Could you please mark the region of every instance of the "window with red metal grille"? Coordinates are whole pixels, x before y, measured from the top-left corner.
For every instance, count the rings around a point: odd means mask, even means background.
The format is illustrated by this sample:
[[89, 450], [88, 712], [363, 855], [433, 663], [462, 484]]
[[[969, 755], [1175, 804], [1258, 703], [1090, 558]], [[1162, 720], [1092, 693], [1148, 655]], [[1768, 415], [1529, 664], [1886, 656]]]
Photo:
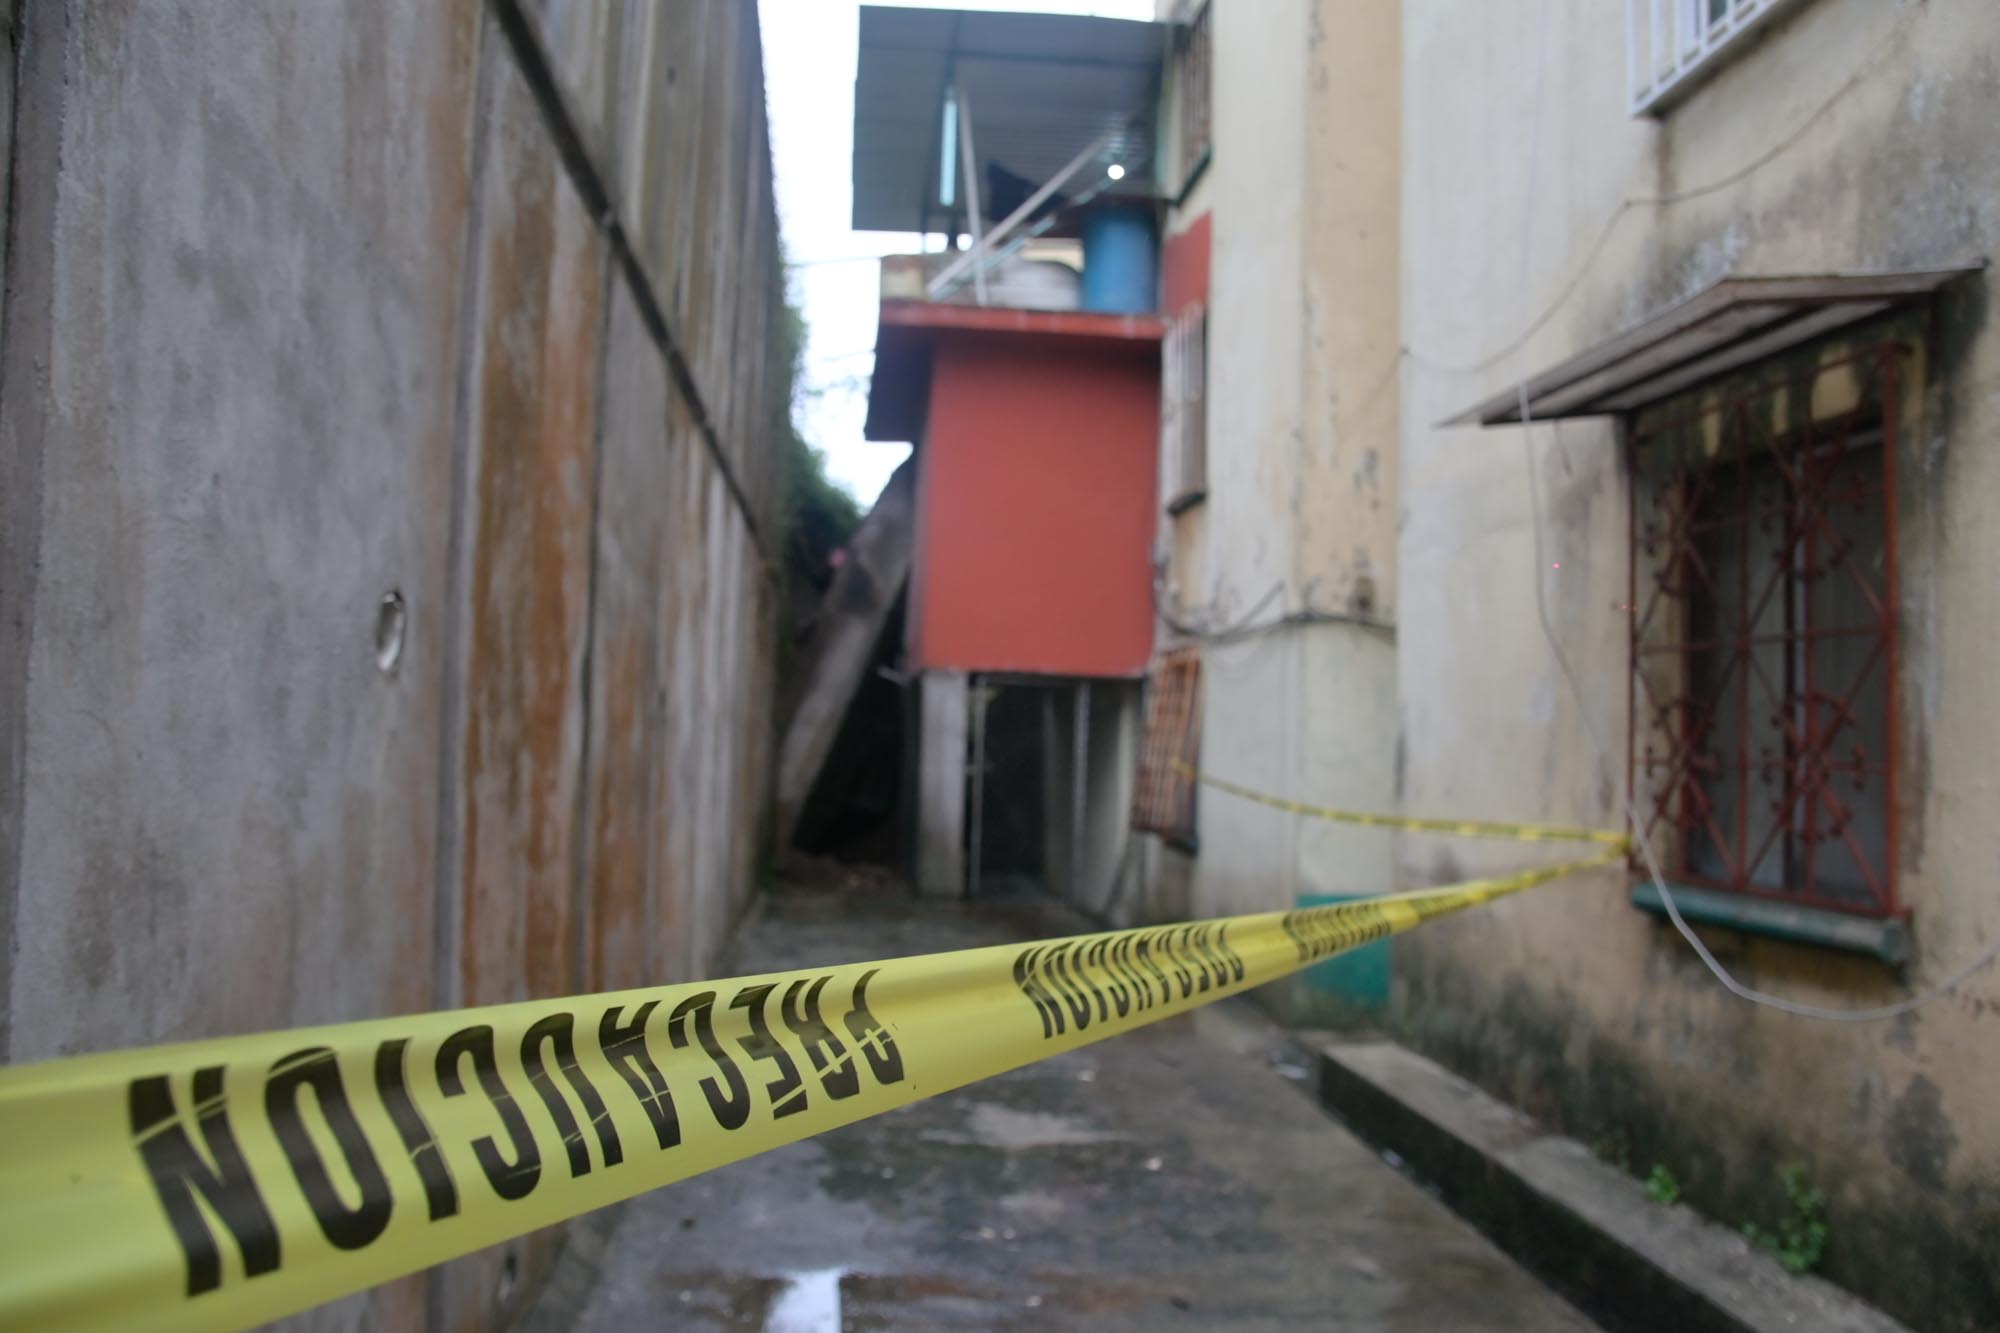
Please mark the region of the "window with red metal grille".
[[1634, 482], [1631, 615], [1633, 791], [1670, 873], [1686, 883], [1874, 917], [1896, 912], [1895, 696], [1897, 605], [1894, 515], [1898, 349], [1892, 345], [1780, 375], [1690, 414], [1640, 426], [1631, 437]]
[[1196, 770], [1198, 765], [1200, 726], [1200, 660], [1197, 648], [1184, 646], [1162, 654], [1151, 671], [1142, 744], [1135, 785], [1131, 824], [1135, 830], [1159, 834], [1171, 844], [1191, 849], [1195, 844]]

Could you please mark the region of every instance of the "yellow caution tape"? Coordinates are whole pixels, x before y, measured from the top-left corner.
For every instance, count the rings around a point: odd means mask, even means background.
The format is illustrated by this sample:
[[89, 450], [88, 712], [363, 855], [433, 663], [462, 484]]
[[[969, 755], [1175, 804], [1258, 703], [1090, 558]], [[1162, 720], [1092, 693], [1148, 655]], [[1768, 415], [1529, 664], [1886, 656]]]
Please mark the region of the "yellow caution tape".
[[1623, 832], [1576, 827], [1491, 821], [1477, 821], [1416, 817], [1338, 809], [1290, 800], [1251, 789], [1197, 770], [1177, 759], [1171, 764], [1177, 772], [1237, 797], [1285, 811], [1324, 820], [1407, 831], [1507, 839], [1528, 842], [1553, 841], [1584, 841], [1626, 849], [1630, 844], [1629, 836]]
[[277, 1318], [648, 1190], [1229, 996], [1426, 920], [1617, 859], [1618, 852], [1509, 876], [1322, 907], [793, 972], [288, 1031], [72, 1058], [0, 1071], [0, 1327], [238, 1328]]

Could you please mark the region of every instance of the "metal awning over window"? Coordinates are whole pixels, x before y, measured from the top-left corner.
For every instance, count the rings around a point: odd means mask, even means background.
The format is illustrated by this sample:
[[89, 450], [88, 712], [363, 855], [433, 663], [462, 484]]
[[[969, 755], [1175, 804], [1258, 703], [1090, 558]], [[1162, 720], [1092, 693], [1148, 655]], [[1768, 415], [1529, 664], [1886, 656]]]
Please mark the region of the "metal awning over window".
[[[1526, 385], [1530, 418], [1546, 420], [1631, 412], [1716, 377], [1928, 295], [1951, 281], [1985, 267], [1980, 265], [1897, 273], [1727, 278], [1716, 283], [1686, 301], [1530, 379]], [[1514, 385], [1440, 424], [1449, 425], [1500, 425], [1520, 422], [1520, 389]]]

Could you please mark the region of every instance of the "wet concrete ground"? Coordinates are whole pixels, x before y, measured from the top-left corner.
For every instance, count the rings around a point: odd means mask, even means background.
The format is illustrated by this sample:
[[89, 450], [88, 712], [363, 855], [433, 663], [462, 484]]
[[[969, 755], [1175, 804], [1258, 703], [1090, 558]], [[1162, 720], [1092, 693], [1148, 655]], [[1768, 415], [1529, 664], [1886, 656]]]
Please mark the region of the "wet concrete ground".
[[[531, 1326], [538, 1330], [875, 1330], [1091, 1328], [1589, 1331], [1592, 1325], [1322, 1113], [1273, 1056], [1280, 1044], [1260, 1014], [1240, 999], [1025, 1068], [643, 1196], [578, 1231]], [[976, 908], [917, 903], [897, 893], [781, 893], [740, 940], [727, 970], [742, 973], [967, 947], [1086, 928], [1021, 902]]]

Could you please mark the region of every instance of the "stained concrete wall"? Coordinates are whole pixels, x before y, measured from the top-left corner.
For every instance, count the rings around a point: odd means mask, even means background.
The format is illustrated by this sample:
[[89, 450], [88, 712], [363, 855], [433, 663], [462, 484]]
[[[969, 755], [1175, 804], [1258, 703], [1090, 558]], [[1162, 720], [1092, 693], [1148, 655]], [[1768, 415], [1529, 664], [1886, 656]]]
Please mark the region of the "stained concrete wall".
[[[1978, 0], [1887, 6], [1860, 0], [1806, 0], [1662, 119], [1625, 116], [1623, 7], [1569, 0], [1482, 6], [1405, 0], [1403, 242], [1405, 339], [1411, 350], [1404, 409], [1399, 694], [1407, 807], [1616, 826], [1625, 774], [1627, 480], [1609, 423], [1534, 428], [1526, 461], [1518, 431], [1440, 431], [1429, 425], [1725, 275], [1940, 266], [2000, 252], [2000, 143], [1990, 131], [2000, 98], [2000, 10]], [[1732, 1224], [1781, 1209], [1776, 1164], [1803, 1161], [1828, 1198], [1827, 1274], [1920, 1328], [1989, 1329], [2000, 1314], [2000, 1124], [1990, 1112], [2000, 1097], [2000, 972], [1892, 1024], [1831, 1025], [1751, 1007], [1727, 995], [1668, 928], [1627, 904], [1627, 876], [1607, 870], [1429, 927], [1398, 944], [1398, 1021], [1406, 1036], [1530, 1111], [1647, 1169], [1665, 1163], [1697, 1206]], [[2000, 934], [2000, 900], [1992, 885], [1999, 680], [2000, 451], [2000, 333], [1991, 321], [1992, 278], [1978, 277], [1945, 299], [1927, 349], [1933, 367], [1901, 445], [1901, 898], [1911, 910], [1918, 956], [1903, 972], [1808, 947], [1709, 930], [1715, 951], [1749, 984], [1823, 1006], [1878, 1005], [1932, 984]], [[1406, 839], [1401, 879], [1419, 885], [1524, 864], [1519, 848]], [[1545, 577], [1556, 631], [1584, 682], [1582, 707], [1568, 696], [1536, 626], [1533, 577]], [[1526, 485], [1528, 466], [1539, 472], [1549, 514], [1549, 571], [1534, 568]], [[1580, 725], [1586, 709], [1614, 751], [1600, 761]], [[1684, 191], [1678, 203], [1626, 203]]]
[[[0, 408], [0, 1057], [20, 1061], [139, 1044], [699, 976], [746, 896], [767, 774], [773, 591], [764, 571], [783, 377], [774, 350], [782, 301], [754, 6], [732, 3], [396, 3], [357, 17], [339, 6], [20, 2], [18, 17]], [[313, 1328], [497, 1326], [519, 1308], [560, 1242], [552, 1231], [335, 1304], [295, 1322]]]
[[[1375, 810], [1394, 805], [1394, 632], [1335, 619], [1393, 620], [1396, 610], [1397, 273], [1399, 14], [1391, 0], [1213, 0], [1212, 158], [1168, 218], [1172, 234], [1207, 213], [1213, 226], [1207, 321], [1207, 499], [1177, 515], [1161, 515], [1162, 598], [1175, 621], [1210, 632], [1254, 625], [1263, 633], [1208, 640], [1203, 658], [1201, 766], [1233, 781], [1295, 798]], [[1290, 908], [1299, 894], [1383, 892], [1394, 883], [1394, 842], [1381, 833], [1306, 821], [1211, 790], [1200, 794], [1197, 857], [1149, 844], [1135, 858], [1130, 903], [1145, 917]], [[1170, 78], [1162, 118], [1169, 131], [1163, 161], [1177, 161], [1178, 82]], [[1163, 623], [1162, 644], [1186, 636]]]

